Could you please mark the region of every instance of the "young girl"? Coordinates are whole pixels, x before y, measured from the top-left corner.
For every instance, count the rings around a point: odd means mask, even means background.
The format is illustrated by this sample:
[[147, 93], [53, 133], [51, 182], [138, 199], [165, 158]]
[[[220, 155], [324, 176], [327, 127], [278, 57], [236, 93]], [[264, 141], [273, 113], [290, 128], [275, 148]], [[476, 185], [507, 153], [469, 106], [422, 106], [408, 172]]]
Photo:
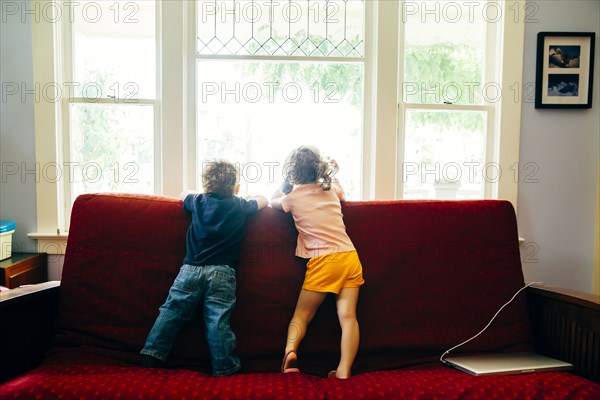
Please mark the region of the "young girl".
[[338, 182], [332, 180], [332, 176], [338, 169], [335, 160], [328, 163], [322, 159], [318, 150], [312, 147], [299, 147], [291, 153], [286, 162], [287, 171], [285, 181], [271, 199], [271, 206], [292, 213], [298, 233], [296, 256], [308, 259], [306, 275], [293, 317], [288, 328], [285, 354], [281, 368], [282, 372], [299, 372], [296, 366], [298, 348], [305, 335], [307, 327], [329, 292], [336, 294], [337, 313], [342, 331], [340, 360], [336, 370], [330, 371], [328, 377], [350, 378], [352, 365], [358, 350], [359, 340], [359, 327], [356, 316], [356, 308], [360, 287], [364, 282], [362, 275], [362, 268], [358, 255], [352, 242], [345, 231], [340, 201], [344, 200], [344, 192]]

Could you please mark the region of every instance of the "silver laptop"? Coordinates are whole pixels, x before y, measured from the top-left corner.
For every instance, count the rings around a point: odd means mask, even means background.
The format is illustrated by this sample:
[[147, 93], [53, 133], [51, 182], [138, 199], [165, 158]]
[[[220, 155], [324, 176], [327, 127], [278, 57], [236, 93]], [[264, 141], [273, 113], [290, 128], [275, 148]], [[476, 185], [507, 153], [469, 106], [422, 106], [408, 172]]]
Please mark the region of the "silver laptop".
[[443, 359], [446, 364], [464, 372], [477, 376], [490, 375], [505, 375], [540, 372], [568, 370], [573, 368], [572, 364], [533, 353], [496, 353], [494, 354], [484, 354], [468, 356], [449, 356]]

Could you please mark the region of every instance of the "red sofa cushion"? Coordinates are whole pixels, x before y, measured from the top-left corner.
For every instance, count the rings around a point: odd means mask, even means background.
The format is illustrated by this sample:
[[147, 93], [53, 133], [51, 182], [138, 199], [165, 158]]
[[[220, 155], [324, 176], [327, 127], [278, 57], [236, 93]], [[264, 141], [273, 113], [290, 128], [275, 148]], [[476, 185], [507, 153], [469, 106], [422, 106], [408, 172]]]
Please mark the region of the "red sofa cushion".
[[245, 374], [214, 378], [206, 374], [188, 370], [147, 369], [134, 367], [98, 366], [85, 365], [53, 366], [48, 365], [3, 385], [0, 390], [2, 398], [18, 400], [62, 398], [109, 399], [150, 399], [179, 400], [188, 398], [197, 399], [258, 399], [262, 400], [283, 399], [313, 400], [326, 399], [362, 399], [366, 400], [395, 399], [432, 399], [457, 400], [465, 398], [487, 400], [491, 399], [510, 400], [533, 399], [556, 400], [562, 399], [577, 400], [600, 399], [600, 386], [572, 374], [555, 372], [506, 376], [492, 376], [476, 377], [448, 368], [440, 367], [374, 372], [356, 375], [347, 380], [330, 379], [301, 374], [283, 374], [277, 373]]
[[316, 382], [319, 389], [326, 393], [326, 398], [331, 400], [362, 399], [366, 400], [393, 399], [413, 400], [422, 399], [440, 399], [449, 400], [472, 399], [488, 400], [492, 399], [507, 400], [540, 399], [548, 400], [569, 399], [587, 400], [600, 398], [600, 385], [595, 385], [584, 379], [567, 373], [545, 373], [503, 376], [472, 376], [450, 368], [438, 367], [372, 372], [355, 376], [349, 381], [333, 379], [322, 379]]
[[286, 374], [274, 373], [234, 375], [227, 377], [214, 377], [197, 371], [165, 369], [150, 369], [138, 367], [121, 367], [106, 365], [76, 365], [67, 366], [49, 366], [38, 368], [27, 375], [16, 379], [2, 386], [1, 393], [4, 398], [28, 400], [37, 399], [63, 398], [68, 392], [67, 399], [161, 399], [165, 400], [200, 399], [258, 399], [262, 400], [277, 399], [317, 400], [325, 398], [323, 393], [310, 381], [315, 378], [301, 374]]

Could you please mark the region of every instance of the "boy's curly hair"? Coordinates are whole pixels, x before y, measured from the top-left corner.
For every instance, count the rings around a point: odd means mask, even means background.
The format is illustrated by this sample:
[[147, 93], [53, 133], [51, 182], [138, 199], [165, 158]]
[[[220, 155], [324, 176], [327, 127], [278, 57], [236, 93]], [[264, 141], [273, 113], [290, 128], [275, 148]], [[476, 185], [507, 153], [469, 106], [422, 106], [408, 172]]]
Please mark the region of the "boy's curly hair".
[[330, 190], [332, 182], [332, 171], [328, 162], [323, 160], [318, 149], [310, 146], [301, 146], [294, 150], [288, 157], [286, 161], [285, 181], [291, 184], [298, 184], [319, 183], [323, 190]]
[[238, 173], [236, 167], [230, 162], [223, 160], [204, 162], [202, 177], [203, 186], [205, 193], [215, 194], [220, 197], [225, 197], [233, 195], [235, 192], [235, 188], [238, 178]]

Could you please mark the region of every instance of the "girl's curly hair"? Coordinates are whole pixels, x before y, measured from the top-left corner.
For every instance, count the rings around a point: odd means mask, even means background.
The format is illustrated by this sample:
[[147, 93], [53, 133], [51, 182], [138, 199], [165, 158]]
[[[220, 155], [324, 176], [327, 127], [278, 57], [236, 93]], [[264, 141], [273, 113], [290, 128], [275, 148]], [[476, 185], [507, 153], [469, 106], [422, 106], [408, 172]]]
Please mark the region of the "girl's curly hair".
[[333, 172], [328, 162], [323, 160], [318, 149], [310, 146], [301, 146], [294, 150], [287, 158], [285, 166], [285, 181], [291, 184], [298, 184], [319, 183], [323, 190], [331, 190]]
[[223, 160], [207, 161], [203, 167], [202, 179], [204, 191], [207, 193], [214, 194], [220, 197], [225, 197], [230, 196], [235, 193], [235, 188], [238, 178], [238, 173], [236, 167], [230, 162]]

